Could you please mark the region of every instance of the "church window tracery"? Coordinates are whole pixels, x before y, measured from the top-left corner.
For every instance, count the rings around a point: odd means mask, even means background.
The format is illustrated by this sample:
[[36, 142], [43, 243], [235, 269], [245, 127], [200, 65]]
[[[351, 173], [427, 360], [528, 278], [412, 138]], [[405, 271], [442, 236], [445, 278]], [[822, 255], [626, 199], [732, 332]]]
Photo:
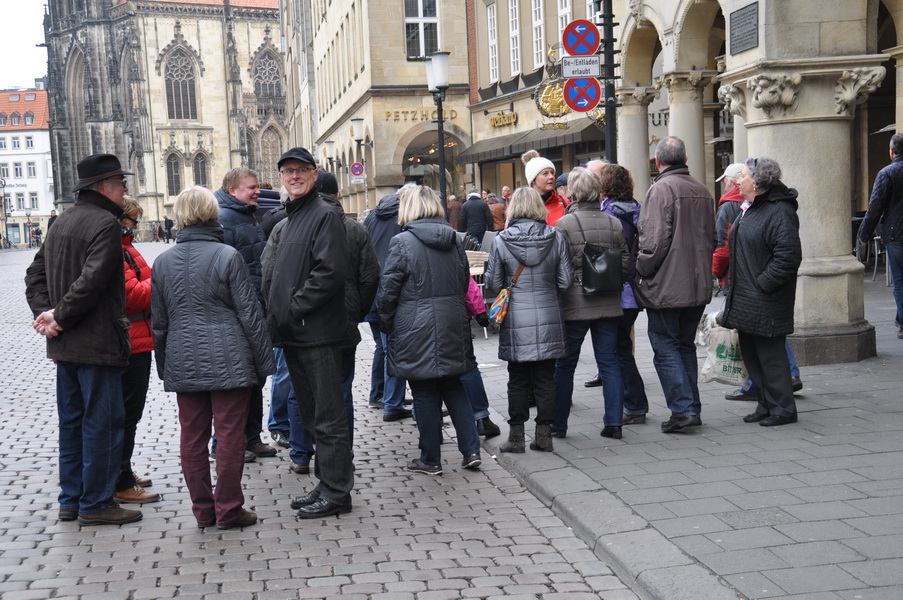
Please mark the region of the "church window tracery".
[[176, 154], [170, 154], [166, 160], [167, 191], [170, 196], [177, 196], [180, 192], [182, 188], [181, 166], [179, 158]]
[[182, 50], [178, 49], [167, 59], [165, 74], [168, 115], [170, 119], [197, 119], [195, 77], [193, 60]]
[[280, 69], [276, 60], [271, 53], [267, 52], [256, 63], [254, 71], [255, 88], [255, 92], [258, 97], [282, 97], [281, 82], [282, 77]]

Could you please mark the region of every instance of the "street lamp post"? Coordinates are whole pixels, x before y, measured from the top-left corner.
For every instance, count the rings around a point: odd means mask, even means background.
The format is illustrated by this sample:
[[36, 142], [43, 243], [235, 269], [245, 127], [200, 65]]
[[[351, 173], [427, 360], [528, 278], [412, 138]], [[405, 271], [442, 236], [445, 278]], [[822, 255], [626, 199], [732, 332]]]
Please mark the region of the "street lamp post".
[[438, 144], [439, 194], [443, 209], [447, 211], [446, 198], [446, 177], [445, 154], [443, 102], [445, 98], [445, 92], [449, 87], [448, 58], [450, 53], [440, 51], [432, 53], [430, 58], [425, 61], [428, 87], [437, 107], [437, 124]]
[[7, 240], [8, 231], [7, 222], [9, 215], [7, 212], [8, 207], [7, 206], [5, 191], [6, 182], [4, 178], [0, 178], [0, 201], [3, 205], [0, 214], [2, 216], [3, 228], [0, 232], [0, 241]]
[[365, 210], [369, 210], [368, 176], [367, 167], [367, 163], [361, 147], [373, 148], [373, 142], [364, 142], [364, 119], [359, 117], [351, 120], [353, 138], [357, 145], [358, 151], [361, 157], [361, 162], [364, 168], [365, 202]]
[[331, 140], [324, 141], [325, 152], [325, 156], [329, 162], [330, 168], [335, 173], [333, 164], [335, 148], [335, 141]]

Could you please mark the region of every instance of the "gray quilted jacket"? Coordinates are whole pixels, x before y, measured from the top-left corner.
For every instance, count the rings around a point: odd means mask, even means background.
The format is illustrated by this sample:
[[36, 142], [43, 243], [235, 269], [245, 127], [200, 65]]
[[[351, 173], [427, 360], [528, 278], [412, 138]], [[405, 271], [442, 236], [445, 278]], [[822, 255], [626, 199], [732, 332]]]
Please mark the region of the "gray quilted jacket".
[[511, 362], [532, 362], [565, 357], [567, 352], [563, 317], [559, 295], [570, 287], [574, 277], [565, 236], [546, 223], [527, 219], [516, 219], [493, 240], [484, 281], [487, 287], [493, 294], [509, 286], [519, 264], [526, 265], [516, 284], [512, 288], [508, 314], [500, 329], [499, 358]]
[[252, 283], [245, 262], [237, 251], [224, 243], [223, 230], [216, 222], [188, 226], [179, 232], [176, 246], [155, 259], [152, 279], [152, 321], [157, 369], [167, 392], [194, 392], [246, 388], [262, 383], [267, 376], [275, 372], [275, 361], [262, 307], [257, 299], [257, 291]]

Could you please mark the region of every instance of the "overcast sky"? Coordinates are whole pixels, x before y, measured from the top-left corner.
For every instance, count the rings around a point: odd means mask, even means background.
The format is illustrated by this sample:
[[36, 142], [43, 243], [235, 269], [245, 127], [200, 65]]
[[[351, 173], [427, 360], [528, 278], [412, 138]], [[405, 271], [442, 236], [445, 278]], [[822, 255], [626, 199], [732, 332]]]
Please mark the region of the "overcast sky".
[[0, 89], [7, 89], [13, 87], [34, 87], [34, 79], [45, 75], [47, 68], [47, 49], [35, 47], [44, 41], [43, 22], [44, 4], [43, 0], [3, 0], [4, 8], [8, 9], [0, 20]]

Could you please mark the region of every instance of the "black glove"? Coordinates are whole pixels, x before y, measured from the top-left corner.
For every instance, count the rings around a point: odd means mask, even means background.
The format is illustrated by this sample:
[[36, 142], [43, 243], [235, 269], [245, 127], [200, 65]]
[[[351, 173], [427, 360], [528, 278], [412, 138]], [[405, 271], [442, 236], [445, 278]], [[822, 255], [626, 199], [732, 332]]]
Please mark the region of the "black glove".
[[477, 314], [474, 318], [479, 325], [484, 328], [489, 326], [489, 322], [488, 313], [484, 312], [483, 313]]

